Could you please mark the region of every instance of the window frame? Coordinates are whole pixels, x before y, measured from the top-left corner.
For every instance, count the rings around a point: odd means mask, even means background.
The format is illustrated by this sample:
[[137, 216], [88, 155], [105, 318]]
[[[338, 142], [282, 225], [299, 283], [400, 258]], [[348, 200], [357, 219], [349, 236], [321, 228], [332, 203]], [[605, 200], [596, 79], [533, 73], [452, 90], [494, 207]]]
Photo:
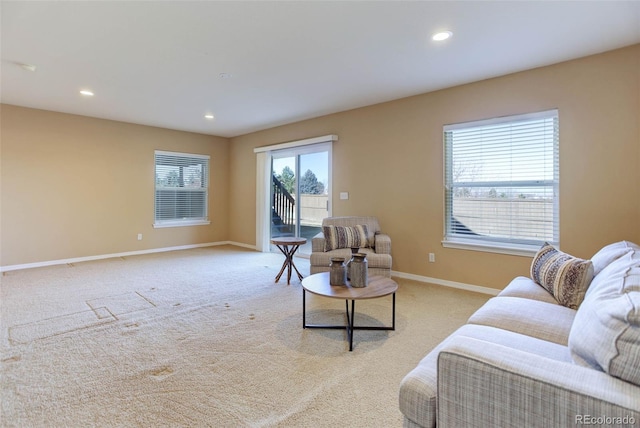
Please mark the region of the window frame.
[[[179, 227], [190, 226], [209, 225], [210, 223], [208, 216], [209, 208], [209, 197], [210, 155], [176, 152], [159, 150], [154, 150], [154, 219], [153, 228], [160, 228]], [[182, 186], [176, 187], [158, 187], [158, 163], [159, 157], [183, 159], [186, 161], [192, 160], [196, 163], [201, 163], [204, 170], [201, 175], [205, 177], [201, 182], [201, 188], [191, 188]], [[158, 209], [158, 191], [163, 189], [171, 189], [176, 191], [176, 194], [183, 193], [194, 192], [203, 193], [204, 197], [204, 216], [180, 218], [174, 218], [165, 220], [159, 219], [157, 215]], [[177, 162], [175, 166], [179, 168], [186, 166]]]
[[[534, 113], [506, 116], [490, 119], [447, 125], [443, 126], [444, 170], [444, 225], [442, 247], [531, 257], [545, 241], [555, 245], [559, 245], [559, 114], [557, 109], [553, 109]], [[454, 161], [452, 151], [454, 142], [448, 138], [447, 133], [473, 128], [511, 124], [542, 119], [553, 119], [553, 179], [521, 180], [511, 180], [475, 182], [454, 182], [453, 175], [453, 165]], [[452, 229], [453, 219], [453, 193], [458, 187], [483, 188], [489, 187], [496, 188], [519, 188], [534, 187], [552, 189], [553, 222], [552, 227], [553, 238], [540, 240], [524, 239], [502, 238], [488, 236], [478, 237], [464, 236], [464, 233], [455, 233]]]

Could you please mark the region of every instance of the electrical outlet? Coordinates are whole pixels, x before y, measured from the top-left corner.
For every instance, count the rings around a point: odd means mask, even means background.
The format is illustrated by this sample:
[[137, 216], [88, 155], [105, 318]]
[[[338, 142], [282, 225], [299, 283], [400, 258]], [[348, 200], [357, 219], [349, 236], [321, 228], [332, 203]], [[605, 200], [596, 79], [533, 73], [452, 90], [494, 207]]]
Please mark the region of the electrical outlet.
[[142, 233], [138, 233], [137, 236], [137, 240], [141, 241], [143, 238], [143, 237]]
[[435, 261], [435, 254], [433, 253], [429, 253], [429, 262], [434, 263]]

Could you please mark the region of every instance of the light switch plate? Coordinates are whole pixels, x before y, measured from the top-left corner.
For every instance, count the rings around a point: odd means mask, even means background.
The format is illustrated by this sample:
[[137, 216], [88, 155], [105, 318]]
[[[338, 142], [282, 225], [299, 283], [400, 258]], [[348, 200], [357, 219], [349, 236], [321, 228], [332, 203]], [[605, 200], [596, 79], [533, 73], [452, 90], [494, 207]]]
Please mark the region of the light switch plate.
[[348, 200], [349, 198], [349, 193], [347, 192], [340, 192], [340, 199], [343, 200]]

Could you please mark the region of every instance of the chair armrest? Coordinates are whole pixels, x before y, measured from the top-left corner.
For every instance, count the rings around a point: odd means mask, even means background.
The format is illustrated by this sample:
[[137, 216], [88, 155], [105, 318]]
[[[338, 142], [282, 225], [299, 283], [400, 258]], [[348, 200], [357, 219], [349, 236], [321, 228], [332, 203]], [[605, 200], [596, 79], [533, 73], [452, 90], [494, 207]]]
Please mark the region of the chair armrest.
[[640, 387], [593, 369], [468, 337], [457, 337], [441, 350], [438, 359], [437, 427], [460, 426], [476, 427], [499, 426], [515, 426], [538, 427], [588, 425], [592, 418], [607, 417], [613, 420], [603, 424], [633, 425], [640, 420]]
[[324, 252], [325, 247], [325, 243], [324, 234], [321, 232], [317, 234], [312, 238], [312, 252]]
[[389, 236], [385, 234], [378, 233], [374, 237], [374, 249], [377, 254], [391, 254], [391, 240]]

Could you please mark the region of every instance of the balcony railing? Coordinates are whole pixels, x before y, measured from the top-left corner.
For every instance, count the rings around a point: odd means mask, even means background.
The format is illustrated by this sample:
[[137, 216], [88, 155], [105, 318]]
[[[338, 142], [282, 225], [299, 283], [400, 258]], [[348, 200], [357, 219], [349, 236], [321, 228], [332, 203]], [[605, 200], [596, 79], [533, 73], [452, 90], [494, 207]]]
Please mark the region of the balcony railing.
[[286, 189], [279, 179], [274, 176], [272, 178], [272, 225], [278, 229], [283, 234], [291, 234], [295, 233], [295, 199]]

